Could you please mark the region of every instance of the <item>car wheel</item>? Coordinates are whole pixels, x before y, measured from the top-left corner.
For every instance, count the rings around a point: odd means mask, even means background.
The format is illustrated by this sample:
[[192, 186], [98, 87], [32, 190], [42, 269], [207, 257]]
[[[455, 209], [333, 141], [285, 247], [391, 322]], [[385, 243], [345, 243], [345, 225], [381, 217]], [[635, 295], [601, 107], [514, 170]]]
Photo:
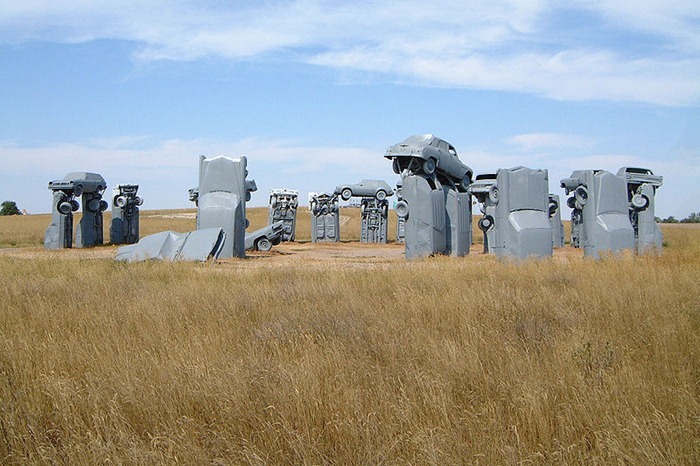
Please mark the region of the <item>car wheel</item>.
[[100, 200], [95, 198], [93, 198], [93, 199], [89, 201], [87, 206], [87, 210], [91, 212], [98, 212], [100, 209]]
[[57, 208], [60, 213], [66, 215], [72, 212], [73, 211], [72, 206], [73, 208], [72, 203], [68, 201], [60, 202]]
[[471, 176], [467, 175], [460, 181], [459, 186], [460, 191], [465, 192], [467, 192], [470, 184], [471, 184], [470, 177]]
[[344, 188], [341, 192], [341, 197], [344, 201], [348, 201], [352, 196], [352, 190], [348, 188]]
[[488, 195], [489, 199], [493, 204], [497, 204], [500, 196], [498, 188], [496, 185], [492, 185], [489, 189]]
[[80, 205], [77, 200], [73, 199], [70, 202], [72, 209], [73, 212], [75, 212], [79, 210], [80, 209]]
[[550, 202], [549, 205], [548, 210], [550, 218], [551, 217], [555, 216], [559, 208], [559, 206], [557, 202]]
[[483, 217], [478, 221], [478, 228], [484, 232], [486, 232], [493, 228], [494, 222], [493, 216], [487, 215]]
[[392, 168], [395, 174], [401, 174], [401, 168], [400, 163], [398, 158], [394, 158], [392, 162]]
[[268, 238], [264, 237], [259, 239], [256, 243], [256, 249], [259, 251], [267, 252], [271, 250], [272, 246], [272, 244], [269, 240]]
[[640, 194], [635, 194], [632, 198], [631, 203], [634, 208], [641, 211], [646, 209], [649, 206], [650, 202], [648, 197], [644, 195]]
[[382, 201], [386, 199], [387, 198], [387, 194], [386, 191], [382, 190], [378, 190], [376, 193], [376, 199], [380, 201]]
[[569, 197], [567, 200], [567, 206], [572, 209], [574, 209], [576, 201], [574, 197]]
[[582, 186], [578, 186], [575, 190], [574, 192], [574, 196], [577, 203], [582, 206], [585, 206], [588, 200], [588, 191], [586, 187]]
[[117, 207], [122, 208], [126, 206], [127, 202], [127, 198], [124, 196], [117, 196], [114, 201], [114, 203]]
[[109, 207], [109, 206], [108, 202], [104, 200], [100, 200], [99, 205], [99, 210], [102, 212], [106, 211]]
[[83, 186], [79, 184], [77, 185], [75, 185], [73, 189], [73, 192], [76, 197], [80, 197], [83, 193]]
[[143, 203], [143, 199], [138, 196], [137, 195], [134, 199], [134, 203], [135, 202], [137, 206], [141, 206]]
[[436, 168], [436, 163], [435, 159], [431, 158], [428, 158], [430, 159], [424, 161], [423, 166], [422, 164], [423, 172], [426, 174], [431, 175], [435, 172]]
[[400, 218], [403, 219], [407, 219], [409, 215], [409, 208], [407, 202], [402, 200], [403, 201], [398, 201], [395, 206], [396, 215]]

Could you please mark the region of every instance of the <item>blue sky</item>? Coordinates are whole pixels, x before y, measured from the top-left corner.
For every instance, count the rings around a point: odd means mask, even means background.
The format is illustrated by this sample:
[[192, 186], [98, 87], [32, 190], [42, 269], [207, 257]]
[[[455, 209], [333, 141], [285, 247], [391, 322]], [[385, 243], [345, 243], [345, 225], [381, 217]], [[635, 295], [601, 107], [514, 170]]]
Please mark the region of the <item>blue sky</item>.
[[21, 2], [0, 0], [0, 200], [13, 200], [31, 213], [50, 212], [51, 197], [46, 184], [75, 170], [100, 172], [110, 184], [139, 183], [145, 209], [192, 207], [186, 191], [197, 184], [198, 155], [247, 155], [250, 174], [259, 187], [250, 205], [266, 205], [270, 188], [299, 189], [304, 202], [308, 191], [330, 191], [338, 184], [376, 177], [394, 184], [397, 178], [383, 154], [387, 147], [413, 134], [432, 133], [454, 144], [461, 158], [476, 174], [519, 165], [550, 169], [550, 190], [563, 196], [557, 182], [577, 169], [600, 168], [615, 172], [622, 166], [641, 166], [665, 177], [657, 196], [657, 215], [683, 217], [700, 210], [700, 2], [656, 0], [571, 1], [523, 0], [501, 1], [321, 1], [317, 0], [229, 1], [25, 0]]

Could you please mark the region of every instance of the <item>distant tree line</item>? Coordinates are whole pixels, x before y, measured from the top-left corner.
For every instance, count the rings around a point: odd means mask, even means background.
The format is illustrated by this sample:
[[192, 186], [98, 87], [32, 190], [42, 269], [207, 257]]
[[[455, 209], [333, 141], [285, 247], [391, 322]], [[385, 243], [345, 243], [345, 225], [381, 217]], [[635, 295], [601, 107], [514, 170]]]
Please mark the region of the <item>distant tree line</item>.
[[656, 220], [661, 223], [700, 223], [700, 212], [692, 213], [687, 217], [680, 220], [676, 219], [673, 215], [666, 218], [662, 219], [657, 217]]
[[0, 216], [13, 215], [20, 215], [23, 213], [19, 209], [15, 201], [4, 201], [0, 206]]

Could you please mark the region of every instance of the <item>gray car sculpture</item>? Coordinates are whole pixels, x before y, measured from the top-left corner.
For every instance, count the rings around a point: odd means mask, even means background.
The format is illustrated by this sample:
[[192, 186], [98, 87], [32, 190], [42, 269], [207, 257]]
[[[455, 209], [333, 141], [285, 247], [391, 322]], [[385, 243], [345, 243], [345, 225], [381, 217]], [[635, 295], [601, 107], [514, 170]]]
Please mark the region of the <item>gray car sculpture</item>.
[[281, 241], [285, 228], [284, 221], [278, 221], [245, 235], [245, 249], [247, 250], [254, 249], [260, 251], [267, 252], [271, 250], [273, 245], [278, 245]]
[[70, 248], [72, 244], [72, 212], [77, 211], [80, 205], [75, 198], [81, 197], [83, 209], [83, 214], [76, 230], [75, 243], [77, 248], [90, 247], [103, 244], [103, 213], [108, 207], [108, 203], [102, 199], [102, 195], [108, 184], [100, 174], [85, 172], [71, 172], [61, 180], [50, 181], [48, 187], [53, 193], [54, 200], [53, 205], [52, 221], [45, 233], [44, 244], [46, 249]]
[[341, 198], [346, 201], [353, 197], [373, 197], [380, 201], [384, 200], [389, 196], [393, 195], [393, 191], [389, 185], [384, 180], [363, 180], [356, 184], [347, 184], [336, 186], [335, 193], [340, 195]]
[[400, 174], [407, 170], [411, 172], [421, 172], [429, 176], [435, 173], [444, 177], [446, 181], [454, 184], [460, 192], [466, 192], [471, 182], [473, 174], [472, 170], [460, 161], [454, 147], [447, 142], [431, 134], [411, 136], [402, 142], [388, 148], [384, 157], [393, 160], [392, 167], [395, 173]]

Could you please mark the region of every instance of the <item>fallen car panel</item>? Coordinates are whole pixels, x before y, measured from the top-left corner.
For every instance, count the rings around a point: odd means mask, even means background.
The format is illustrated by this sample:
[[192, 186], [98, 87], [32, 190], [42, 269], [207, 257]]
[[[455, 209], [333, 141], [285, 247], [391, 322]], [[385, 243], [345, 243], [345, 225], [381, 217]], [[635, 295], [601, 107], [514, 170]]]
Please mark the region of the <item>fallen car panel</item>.
[[210, 258], [217, 259], [222, 249], [226, 235], [222, 228], [211, 228], [185, 233], [179, 233], [171, 231], [166, 231], [143, 237], [138, 243], [117, 248], [116, 261], [136, 262], [155, 259], [157, 260], [206, 261]]

